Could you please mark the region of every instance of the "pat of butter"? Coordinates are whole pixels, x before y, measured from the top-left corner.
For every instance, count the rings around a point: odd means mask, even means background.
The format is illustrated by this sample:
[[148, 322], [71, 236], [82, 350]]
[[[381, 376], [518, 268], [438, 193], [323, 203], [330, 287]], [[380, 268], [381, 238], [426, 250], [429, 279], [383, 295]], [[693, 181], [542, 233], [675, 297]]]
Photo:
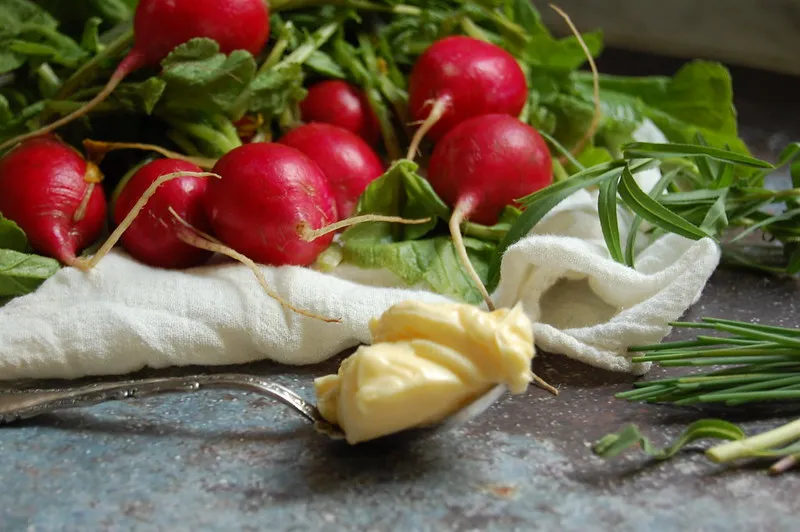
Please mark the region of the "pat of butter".
[[319, 411], [326, 420], [341, 427], [349, 443], [353, 444], [373, 439], [406, 429], [436, 423], [470, 402], [496, 384], [505, 384], [512, 393], [523, 393], [533, 378], [530, 364], [535, 354], [532, 325], [520, 306], [488, 312], [467, 304], [432, 304], [408, 300], [392, 307], [369, 324], [374, 344], [361, 347], [341, 364], [337, 375], [326, 376], [315, 380]]

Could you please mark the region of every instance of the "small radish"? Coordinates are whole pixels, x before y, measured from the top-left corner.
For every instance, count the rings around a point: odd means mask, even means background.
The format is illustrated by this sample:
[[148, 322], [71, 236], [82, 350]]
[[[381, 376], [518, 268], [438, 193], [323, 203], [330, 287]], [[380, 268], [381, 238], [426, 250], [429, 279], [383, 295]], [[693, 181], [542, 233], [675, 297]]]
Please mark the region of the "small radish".
[[308, 243], [299, 236], [297, 228], [302, 225], [317, 229], [336, 221], [337, 215], [334, 197], [325, 175], [318, 165], [297, 149], [275, 143], [252, 143], [233, 149], [222, 157], [214, 167], [213, 172], [223, 177], [210, 183], [205, 200], [206, 210], [215, 233], [223, 243], [255, 261], [266, 265], [308, 265], [314, 262], [319, 254], [332, 243], [332, 234]]
[[362, 90], [346, 82], [338, 80], [329, 80], [316, 83], [310, 87], [304, 100], [300, 103], [301, 117], [304, 122], [320, 122], [336, 125], [352, 132], [359, 136], [372, 146], [376, 145], [380, 138], [380, 128], [378, 120]]
[[32, 246], [37, 252], [55, 258], [64, 264], [71, 265], [75, 263], [77, 254], [96, 240], [103, 230], [107, 211], [107, 203], [101, 187], [96, 186], [103, 177], [97, 165], [87, 161], [72, 147], [50, 136], [45, 136], [23, 142], [0, 159], [0, 213], [15, 222], [25, 231]]
[[352, 132], [337, 126], [321, 123], [311, 123], [296, 128], [281, 138], [280, 143], [297, 149], [305, 154], [319, 166], [327, 178], [336, 202], [339, 217], [344, 218], [349, 217], [354, 211], [360, 197], [369, 184], [384, 173], [385, 169], [382, 161], [366, 142]]
[[269, 9], [265, 0], [141, 0], [137, 6], [133, 22], [135, 37], [134, 45], [128, 54], [119, 64], [102, 91], [78, 110], [38, 130], [12, 139], [0, 145], [1, 150], [20, 141], [52, 131], [86, 114], [108, 97], [122, 80], [130, 73], [144, 67], [156, 66], [176, 47], [192, 39], [201, 37], [213, 39], [218, 43], [222, 53], [229, 53], [235, 50], [245, 50], [254, 55], [258, 54], [267, 42], [270, 33], [269, 20]]
[[552, 184], [552, 158], [546, 144], [537, 131], [514, 117], [503, 114], [491, 114], [468, 119], [454, 128], [437, 143], [430, 160], [427, 178], [438, 195], [453, 208], [450, 224], [450, 230], [461, 261], [482, 293], [490, 309], [494, 309], [489, 295], [469, 261], [460, 230], [460, 224], [468, 218], [478, 223], [490, 225], [497, 223], [499, 215], [505, 206], [514, 204], [515, 200]]
[[409, 108], [412, 119], [422, 123], [412, 141], [408, 158], [413, 159], [425, 134], [436, 142], [458, 124], [471, 117], [488, 114], [505, 114], [519, 116], [528, 98], [528, 91], [525, 74], [519, 64], [511, 54], [496, 45], [474, 38], [463, 36], [453, 36], [439, 40], [430, 46], [418, 59], [412, 69], [409, 81]]
[[[121, 238], [123, 246], [132, 257], [148, 265], [163, 268], [186, 268], [202, 264], [210, 258], [211, 252], [185, 244], [177, 235], [187, 230], [171, 213], [170, 208], [195, 227], [203, 231], [210, 231], [210, 225], [203, 206], [203, 198], [207, 189], [208, 179], [187, 175], [169, 181], [160, 186], [144, 208], [141, 214], [129, 226]], [[163, 175], [181, 172], [203, 173], [199, 167], [188, 162], [171, 159], [157, 159], [144, 165], [119, 185], [120, 189], [112, 208], [115, 225], [120, 225], [150, 185]]]

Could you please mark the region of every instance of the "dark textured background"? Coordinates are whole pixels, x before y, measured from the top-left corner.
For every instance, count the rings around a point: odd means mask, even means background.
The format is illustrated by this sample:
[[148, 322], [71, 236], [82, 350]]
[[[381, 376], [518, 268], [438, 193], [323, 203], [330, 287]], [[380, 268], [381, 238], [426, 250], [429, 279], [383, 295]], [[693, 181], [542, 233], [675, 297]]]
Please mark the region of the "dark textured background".
[[[772, 479], [758, 469], [728, 470], [708, 463], [696, 447], [665, 464], [652, 464], [633, 451], [609, 463], [593, 457], [588, 444], [625, 423], [636, 422], [662, 444], [703, 412], [629, 404], [611, 398], [614, 392], [628, 389], [633, 378], [600, 371], [544, 354], [536, 359], [537, 372], [562, 389], [557, 399], [533, 389], [524, 396], [507, 399], [467, 427], [432, 440], [351, 448], [324, 440], [290, 412], [261, 398], [211, 391], [192, 396], [160, 398], [61, 413], [0, 430], [0, 530], [499, 530], [559, 529], [564, 530], [798, 530], [800, 475], [796, 472]], [[800, 327], [798, 281], [772, 279], [744, 272], [721, 270], [713, 276], [699, 304], [689, 312], [687, 320], [708, 315]], [[799, 81], [779, 76], [735, 70], [736, 92], [743, 133], [757, 155], [770, 158], [791, 139], [800, 139]], [[680, 63], [636, 54], [609, 52], [600, 63], [603, 71], [633, 74], [673, 72]], [[270, 375], [312, 397], [311, 378], [337, 367], [334, 361], [323, 367], [290, 370], [265, 363], [235, 369]], [[741, 411], [732, 418], [752, 430], [769, 428], [782, 419], [767, 412]]]

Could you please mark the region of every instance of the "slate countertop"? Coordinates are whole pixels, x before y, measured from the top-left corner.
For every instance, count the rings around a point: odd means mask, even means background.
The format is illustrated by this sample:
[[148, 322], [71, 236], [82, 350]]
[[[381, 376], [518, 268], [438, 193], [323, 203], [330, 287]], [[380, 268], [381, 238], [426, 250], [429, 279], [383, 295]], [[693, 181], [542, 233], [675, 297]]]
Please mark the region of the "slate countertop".
[[[0, 531], [114, 530], [528, 530], [557, 528], [561, 530], [796, 530], [800, 504], [800, 471], [772, 479], [756, 469], [728, 470], [708, 463], [699, 452], [688, 452], [665, 464], [650, 464], [634, 451], [607, 463], [592, 456], [588, 444], [628, 422], [636, 422], [661, 445], [699, 415], [693, 411], [624, 403], [611, 396], [630, 387], [631, 377], [603, 372], [545, 354], [537, 358], [536, 372], [562, 388], [559, 399], [537, 391], [503, 401], [470, 425], [432, 440], [352, 448], [327, 441], [288, 410], [260, 397], [217, 391], [112, 404], [51, 415], [0, 430]], [[722, 269], [713, 276], [700, 302], [685, 318], [712, 316], [800, 327], [800, 283]], [[800, 138], [797, 80], [735, 71], [743, 134], [758, 155], [771, 158], [788, 140]], [[336, 368], [336, 360], [323, 367], [290, 370], [266, 363], [235, 369], [269, 375], [312, 398], [312, 377]], [[635, 55], [611, 53], [601, 63], [602, 70], [632, 73], [674, 70], [675, 63]], [[781, 418], [752, 423], [745, 412], [734, 418], [751, 430], [770, 428]]]

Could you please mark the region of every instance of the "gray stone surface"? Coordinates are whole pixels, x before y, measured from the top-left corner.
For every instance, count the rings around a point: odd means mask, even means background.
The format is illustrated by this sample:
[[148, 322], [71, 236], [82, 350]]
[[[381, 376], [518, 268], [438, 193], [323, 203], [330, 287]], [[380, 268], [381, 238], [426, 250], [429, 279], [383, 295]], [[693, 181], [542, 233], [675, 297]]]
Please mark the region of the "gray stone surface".
[[[535, 390], [495, 405], [486, 415], [465, 428], [430, 440], [352, 447], [327, 441], [289, 411], [262, 398], [218, 391], [105, 405], [43, 417], [0, 430], [0, 531], [143, 530], [490, 530], [726, 530], [798, 530], [800, 476], [796, 471], [775, 479], [754, 468], [727, 471], [704, 460], [698, 446], [667, 463], [652, 464], [633, 451], [609, 463], [593, 457], [588, 444], [628, 422], [637, 423], [662, 444], [692, 420], [703, 415], [720, 415], [720, 411], [700, 411], [630, 404], [612, 398], [614, 392], [628, 389], [633, 378], [603, 372], [544, 354], [536, 360], [536, 371], [562, 389], [558, 399]], [[686, 319], [714, 316], [800, 327], [799, 282], [774, 279], [748, 273], [720, 270]], [[740, 103], [746, 136], [759, 154], [772, 156], [785, 137], [800, 138], [797, 107], [767, 85], [743, 90]], [[323, 367], [290, 370], [266, 363], [234, 369], [269, 375], [311, 397], [311, 378], [337, 367], [335, 360]], [[782, 419], [764, 411], [740, 410], [732, 418], [752, 430], [770, 427]]]

